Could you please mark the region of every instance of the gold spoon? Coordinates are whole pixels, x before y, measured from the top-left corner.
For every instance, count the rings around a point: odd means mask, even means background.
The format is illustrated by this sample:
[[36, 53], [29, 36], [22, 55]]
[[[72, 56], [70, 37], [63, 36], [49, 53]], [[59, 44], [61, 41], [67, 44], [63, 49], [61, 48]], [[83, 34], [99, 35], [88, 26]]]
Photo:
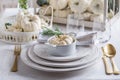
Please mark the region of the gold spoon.
[[102, 48], [101, 48], [103, 53], [102, 58], [104, 63], [105, 69], [106, 74], [109, 75], [113, 73], [112, 69], [110, 68], [107, 60], [107, 56], [105, 54], [103, 46]]
[[113, 45], [111, 44], [107, 44], [104, 48], [105, 55], [110, 58], [112, 65], [113, 69], [113, 73], [116, 74], [120, 74], [120, 72], [113, 59], [113, 58], [116, 54], [116, 51]]

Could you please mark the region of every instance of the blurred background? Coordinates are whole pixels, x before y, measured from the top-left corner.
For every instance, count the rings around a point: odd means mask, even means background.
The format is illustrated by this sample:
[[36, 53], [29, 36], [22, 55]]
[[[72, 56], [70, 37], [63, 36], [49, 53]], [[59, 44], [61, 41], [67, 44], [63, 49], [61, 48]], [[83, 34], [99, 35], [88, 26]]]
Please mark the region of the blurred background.
[[16, 8], [18, 4], [18, 0], [0, 0], [0, 11], [4, 10], [6, 8]]

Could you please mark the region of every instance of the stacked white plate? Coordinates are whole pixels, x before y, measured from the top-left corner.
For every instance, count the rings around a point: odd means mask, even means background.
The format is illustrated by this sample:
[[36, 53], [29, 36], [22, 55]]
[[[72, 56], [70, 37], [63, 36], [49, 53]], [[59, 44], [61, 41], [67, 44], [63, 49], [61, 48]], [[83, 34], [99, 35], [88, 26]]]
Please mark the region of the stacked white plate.
[[88, 46], [90, 47], [86, 46], [88, 47], [82, 46], [77, 46], [77, 50], [76, 53], [75, 53], [72, 55], [64, 57], [58, 57], [50, 55], [49, 54], [45, 48], [41, 46], [43, 46], [43, 44], [38, 44], [40, 43], [36, 44], [31, 47], [27, 50], [23, 51], [21, 55], [21, 58], [24, 63], [30, 67], [43, 71], [52, 72], [59, 72], [72, 71], [85, 68], [89, 67], [94, 64], [98, 61], [99, 58], [100, 60], [100, 54], [98, 54], [97, 49], [95, 46]]

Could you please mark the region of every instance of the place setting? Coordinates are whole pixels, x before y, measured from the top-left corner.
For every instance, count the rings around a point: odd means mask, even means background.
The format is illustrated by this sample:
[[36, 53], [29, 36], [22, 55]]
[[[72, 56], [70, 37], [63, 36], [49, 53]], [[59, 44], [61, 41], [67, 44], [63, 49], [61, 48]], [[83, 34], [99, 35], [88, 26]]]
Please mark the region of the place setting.
[[[116, 62], [115, 63], [116, 59], [114, 61], [115, 56], [118, 56], [115, 54], [118, 54], [116, 46], [110, 41], [112, 36], [112, 31], [111, 27], [114, 20], [114, 17], [117, 16], [118, 6], [116, 9], [113, 4], [111, 8], [110, 4], [111, 6], [110, 0], [109, 1], [105, 0], [89, 0], [91, 1], [83, 0], [37, 0], [36, 3], [40, 7], [38, 8], [34, 7], [30, 8], [31, 1], [23, 0], [19, 0], [18, 5], [17, 14], [8, 17], [6, 16], [1, 17], [0, 22], [1, 22], [0, 26], [0, 42], [2, 42], [14, 46], [13, 55], [14, 57], [13, 62], [9, 69], [11, 73], [12, 72], [18, 72], [17, 76], [19, 73], [19, 57], [22, 62], [26, 67], [22, 67], [25, 69], [27, 67], [28, 68], [34, 71], [34, 69], [41, 73], [44, 72], [57, 73], [61, 73], [69, 72], [78, 71], [82, 74], [81, 70], [85, 71], [86, 70], [89, 69], [93, 67], [97, 68], [96, 65], [98, 66], [97, 63], [104, 63], [99, 66], [103, 66], [101, 70], [101, 73], [103, 69], [105, 72], [101, 74], [106, 74], [106, 76], [117, 75], [119, 75], [120, 73], [118, 64]], [[88, 75], [90, 74], [89, 70], [88, 70], [88, 74], [87, 74], [87, 71], [84, 73]], [[100, 72], [100, 70], [96, 71], [93, 72]]]
[[[76, 46], [76, 44], [62, 45], [58, 45], [54, 46], [50, 44], [42, 44], [39, 43], [35, 44], [26, 51], [21, 54], [21, 58], [25, 64], [35, 69], [36, 69], [49, 72], [58, 72], [71, 71], [85, 68], [90, 66], [94, 64], [95, 64], [95, 61], [96, 63], [99, 58], [100, 60], [100, 54], [96, 53], [97, 49], [95, 46], [91, 46], [89, 47], [83, 46], [75, 48]], [[60, 36], [62, 36], [61, 34]]]
[[[86, 68], [88, 68], [92, 66], [98, 62], [101, 58], [101, 54], [100, 54], [98, 49], [96, 45], [98, 40], [99, 41], [100, 41], [97, 37], [97, 36], [101, 36], [97, 34], [102, 30], [98, 31], [95, 25], [99, 26], [97, 25], [103, 26], [99, 24], [97, 24], [94, 20], [93, 25], [93, 29], [89, 31], [86, 31], [85, 28], [85, 23], [84, 19], [78, 17], [78, 19], [73, 16], [75, 15], [69, 15], [67, 19], [67, 26], [63, 29], [65, 30], [64, 32], [58, 27], [54, 27], [52, 21], [53, 23], [53, 16], [52, 14], [50, 19], [44, 16], [40, 16], [40, 18], [36, 15], [26, 12], [20, 11], [14, 18], [8, 17], [10, 18], [6, 18], [5, 22], [3, 22], [4, 27], [4, 31], [0, 31], [1, 35], [0, 34], [1, 39], [0, 40], [6, 43], [12, 44], [15, 45], [14, 51], [15, 59], [11, 68], [11, 72], [17, 72], [18, 70], [18, 58], [20, 55], [21, 60], [28, 66], [34, 69], [47, 72], [64, 72], [80, 70]], [[20, 46], [33, 42], [36, 41], [36, 43], [26, 49], [24, 49]], [[53, 15], [53, 9], [50, 5], [46, 10], [45, 12], [50, 9], [52, 12]], [[19, 21], [23, 22], [24, 23], [19, 23]], [[32, 28], [28, 28], [29, 25]], [[41, 26], [37, 26], [40, 25], [41, 23]], [[29, 24], [26, 23], [29, 22]], [[11, 21], [9, 20], [12, 19]]]
[[[91, 32], [85, 32], [83, 28], [84, 28], [84, 25], [76, 25], [76, 22], [75, 25], [69, 26], [67, 26], [67, 30], [67, 33], [63, 33], [59, 28], [51, 28], [53, 29], [48, 28], [44, 28], [39, 34], [37, 41], [38, 42], [34, 44], [26, 50], [22, 52], [21, 57], [22, 61], [28, 66], [35, 69], [42, 71], [49, 72], [65, 72], [79, 70], [90, 67], [91, 66], [95, 64], [100, 60], [101, 56], [98, 51], [99, 51], [97, 47], [94, 45], [94, 41], [93, 38], [96, 34], [96, 32], [95, 31]], [[71, 31], [71, 28], [68, 28], [69, 27], [71, 27], [73, 26], [77, 29], [73, 29], [75, 30]]]

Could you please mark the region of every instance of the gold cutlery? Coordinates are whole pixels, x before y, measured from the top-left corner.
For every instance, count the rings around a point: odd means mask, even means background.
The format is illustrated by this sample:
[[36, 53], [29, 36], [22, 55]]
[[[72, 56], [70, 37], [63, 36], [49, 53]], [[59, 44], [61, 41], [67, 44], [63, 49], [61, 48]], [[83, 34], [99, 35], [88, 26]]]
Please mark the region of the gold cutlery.
[[120, 74], [120, 72], [118, 68], [113, 59], [113, 58], [116, 54], [116, 51], [113, 45], [111, 44], [107, 44], [104, 48], [105, 55], [110, 58], [111, 63], [113, 68], [113, 73], [116, 74]]
[[103, 53], [102, 57], [105, 67], [105, 71], [107, 75], [109, 75], [113, 73], [112, 69], [110, 68], [108, 63], [107, 58], [104, 51], [104, 48], [103, 47], [101, 48]]
[[13, 65], [11, 69], [11, 72], [17, 72], [18, 70], [18, 56], [20, 55], [21, 51], [21, 45], [15, 45], [14, 51], [15, 59]]

